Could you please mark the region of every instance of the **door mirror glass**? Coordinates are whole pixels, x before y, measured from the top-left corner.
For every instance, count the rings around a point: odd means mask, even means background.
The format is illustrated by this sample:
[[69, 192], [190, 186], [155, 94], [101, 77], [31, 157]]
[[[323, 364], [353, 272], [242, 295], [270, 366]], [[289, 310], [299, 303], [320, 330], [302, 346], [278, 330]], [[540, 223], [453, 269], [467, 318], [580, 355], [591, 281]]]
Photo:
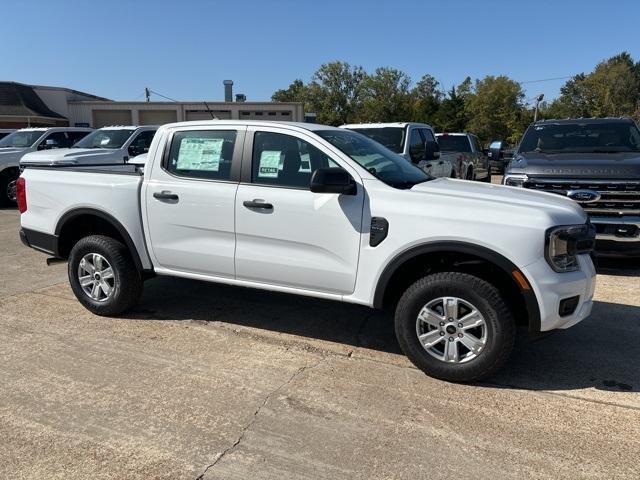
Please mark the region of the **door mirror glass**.
[[59, 148], [60, 146], [57, 140], [52, 138], [48, 138], [50, 139], [46, 139], [43, 143], [42, 142], [38, 148], [40, 150], [45, 150]]
[[437, 160], [440, 156], [440, 148], [438, 142], [429, 140], [425, 142], [425, 153], [424, 160]]
[[357, 187], [355, 182], [349, 173], [344, 169], [337, 167], [330, 167], [326, 168], [320, 168], [314, 171], [311, 178], [310, 186], [310, 190], [315, 193], [331, 193], [349, 195], [355, 195], [357, 192]]

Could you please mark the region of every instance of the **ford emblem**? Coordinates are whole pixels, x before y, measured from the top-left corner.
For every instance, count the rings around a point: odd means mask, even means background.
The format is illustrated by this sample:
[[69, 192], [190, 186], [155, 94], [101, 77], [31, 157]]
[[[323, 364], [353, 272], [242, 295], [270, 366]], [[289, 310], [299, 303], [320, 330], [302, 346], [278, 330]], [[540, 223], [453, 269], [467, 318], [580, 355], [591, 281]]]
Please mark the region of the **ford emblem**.
[[582, 203], [590, 203], [597, 202], [601, 197], [600, 193], [596, 192], [596, 191], [584, 189], [578, 190], [571, 190], [567, 192], [567, 196], [577, 202]]

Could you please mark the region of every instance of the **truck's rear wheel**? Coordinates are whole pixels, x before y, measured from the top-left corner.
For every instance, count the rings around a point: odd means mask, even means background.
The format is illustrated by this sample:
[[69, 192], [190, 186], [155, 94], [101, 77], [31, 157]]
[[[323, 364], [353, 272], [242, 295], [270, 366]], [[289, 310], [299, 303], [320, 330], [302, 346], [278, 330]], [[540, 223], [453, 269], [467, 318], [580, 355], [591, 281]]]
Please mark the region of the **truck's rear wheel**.
[[117, 315], [130, 308], [137, 302], [142, 291], [143, 282], [140, 274], [135, 267], [127, 248], [120, 242], [112, 238], [99, 235], [82, 238], [72, 249], [69, 257], [68, 270], [69, 281], [73, 291], [78, 300], [89, 310], [94, 314], [106, 316]]
[[497, 289], [485, 281], [472, 275], [454, 272], [446, 272], [430, 275], [419, 280], [409, 287], [399, 301], [395, 316], [396, 335], [403, 351], [414, 364], [429, 376], [455, 382], [470, 382], [482, 380], [496, 373], [508, 359], [515, 341], [515, 323], [512, 315]]
[[0, 206], [12, 206], [16, 205], [16, 182], [19, 176], [19, 172], [15, 170], [4, 171], [0, 176]]

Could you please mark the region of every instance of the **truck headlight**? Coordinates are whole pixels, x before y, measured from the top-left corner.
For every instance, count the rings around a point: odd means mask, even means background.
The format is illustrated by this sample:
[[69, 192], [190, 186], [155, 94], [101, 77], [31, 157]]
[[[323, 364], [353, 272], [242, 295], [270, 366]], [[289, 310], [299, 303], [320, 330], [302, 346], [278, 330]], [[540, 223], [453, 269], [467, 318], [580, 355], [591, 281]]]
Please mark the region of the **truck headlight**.
[[503, 184], [509, 186], [519, 187], [523, 187], [524, 183], [528, 180], [528, 176], [523, 174], [506, 174], [503, 180]]
[[596, 234], [595, 227], [589, 223], [585, 224], [553, 227], [546, 231], [545, 254], [545, 258], [553, 270], [557, 272], [569, 272], [579, 270], [578, 255], [590, 253], [594, 249]]

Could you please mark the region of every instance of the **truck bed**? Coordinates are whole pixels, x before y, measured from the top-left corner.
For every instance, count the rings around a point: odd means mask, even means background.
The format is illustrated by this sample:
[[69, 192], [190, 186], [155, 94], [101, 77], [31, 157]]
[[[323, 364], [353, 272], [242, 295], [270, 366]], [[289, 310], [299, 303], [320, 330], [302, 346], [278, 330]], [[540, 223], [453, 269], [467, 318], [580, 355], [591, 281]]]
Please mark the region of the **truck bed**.
[[125, 229], [143, 259], [147, 259], [141, 220], [140, 193], [143, 177], [141, 168], [135, 165], [121, 164], [107, 164], [87, 166], [27, 166], [20, 176], [25, 179], [27, 199], [27, 210], [22, 214], [21, 221], [23, 229], [50, 236], [58, 236], [64, 223], [68, 218], [92, 211], [114, 219]]

